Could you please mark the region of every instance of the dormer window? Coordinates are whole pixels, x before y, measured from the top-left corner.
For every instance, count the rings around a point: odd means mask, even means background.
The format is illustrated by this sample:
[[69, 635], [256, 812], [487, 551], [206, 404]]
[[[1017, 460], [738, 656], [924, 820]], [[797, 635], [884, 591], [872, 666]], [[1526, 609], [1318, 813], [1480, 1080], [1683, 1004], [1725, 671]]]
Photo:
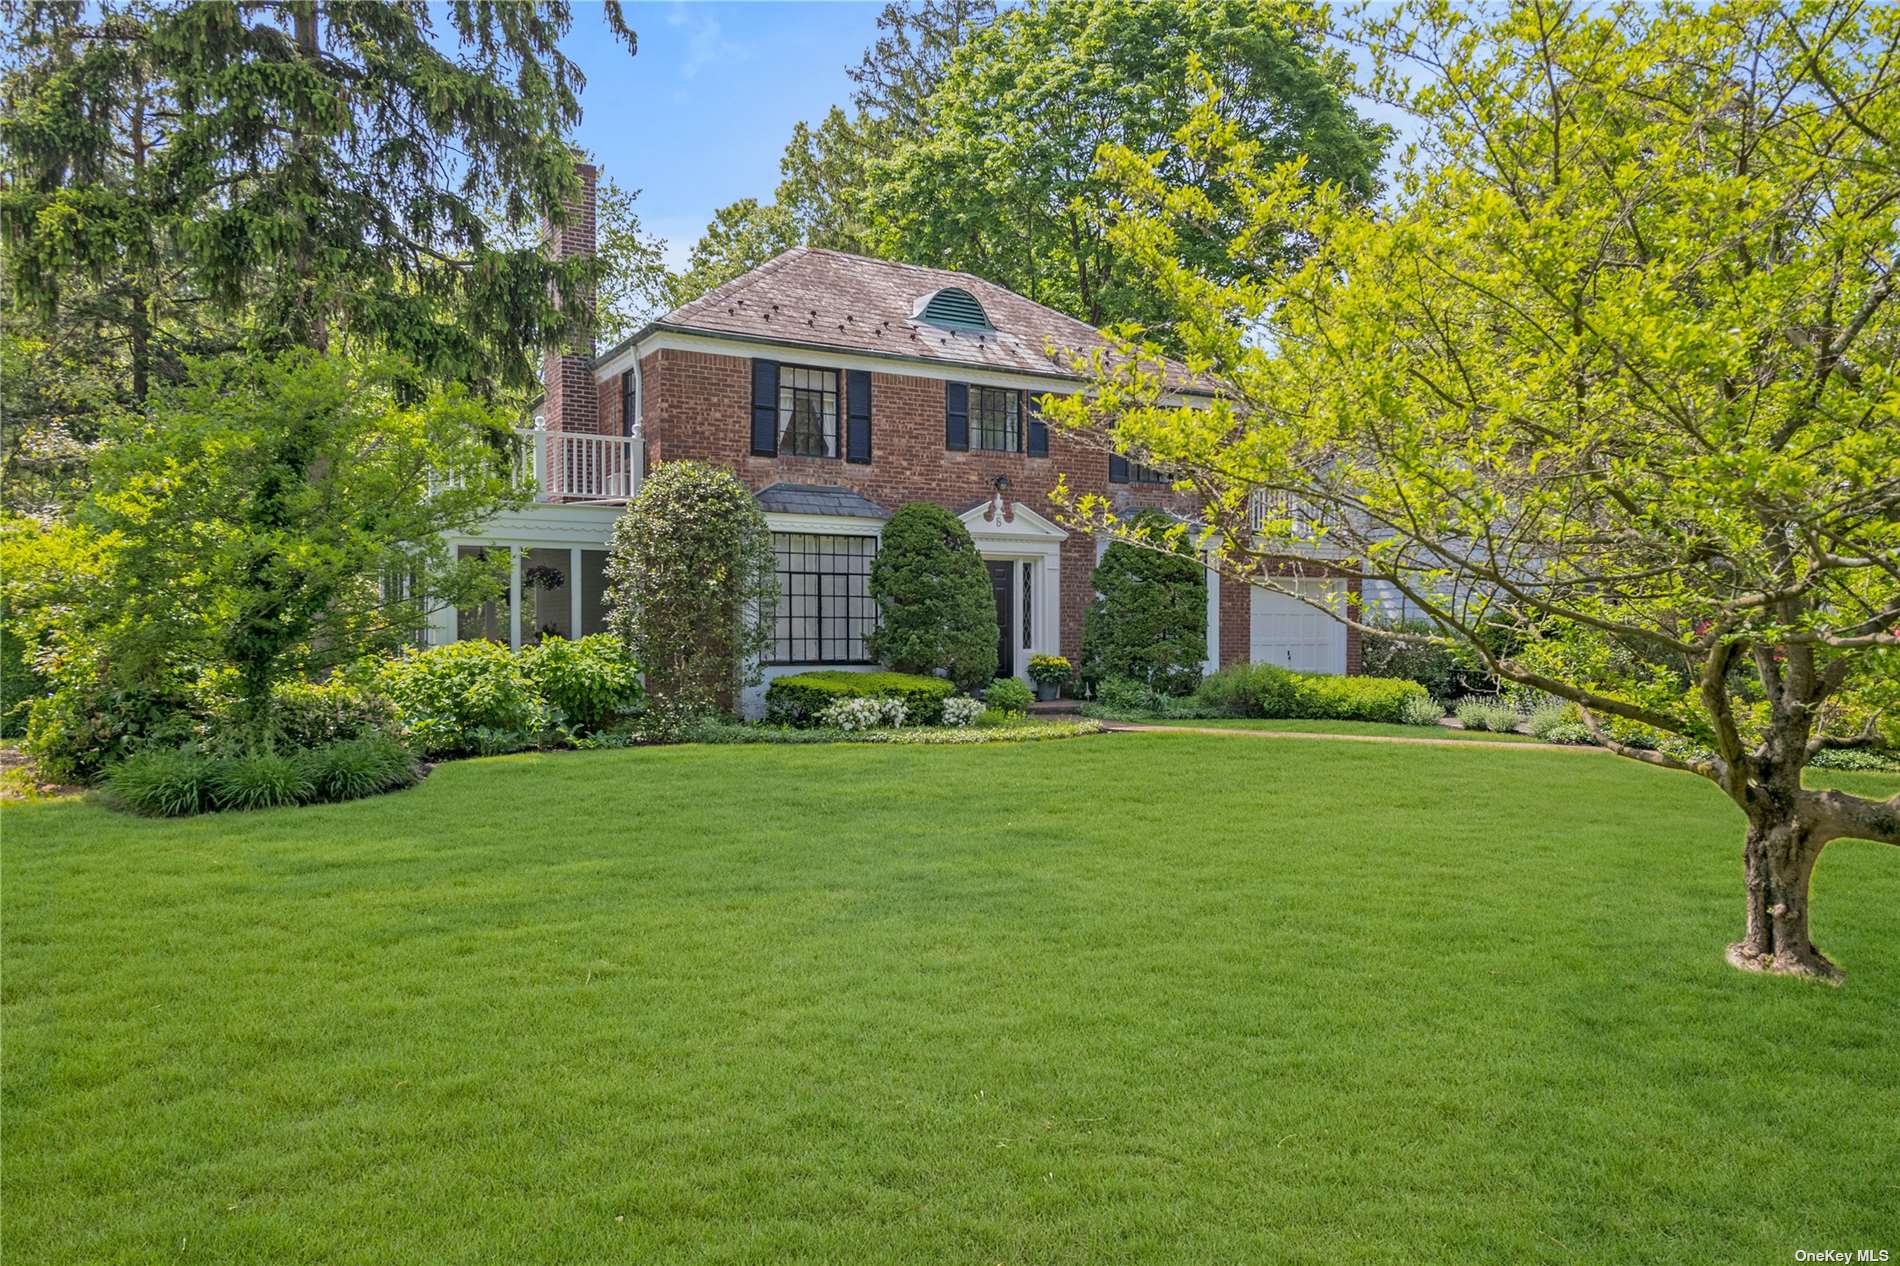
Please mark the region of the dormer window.
[[947, 287], [921, 298], [913, 312], [913, 318], [923, 323], [949, 330], [963, 332], [990, 332], [995, 328], [982, 307], [970, 293], [959, 288]]

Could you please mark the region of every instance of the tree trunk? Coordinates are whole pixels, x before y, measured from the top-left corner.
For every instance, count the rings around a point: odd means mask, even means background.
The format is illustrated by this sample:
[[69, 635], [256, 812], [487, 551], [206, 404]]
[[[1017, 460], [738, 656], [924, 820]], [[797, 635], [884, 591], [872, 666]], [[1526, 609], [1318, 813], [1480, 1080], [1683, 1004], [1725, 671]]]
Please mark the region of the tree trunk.
[[1728, 962], [1741, 969], [1811, 977], [1837, 983], [1843, 975], [1811, 942], [1808, 927], [1810, 878], [1822, 846], [1810, 824], [1802, 822], [1798, 812], [1765, 805], [1751, 814], [1744, 849], [1747, 901], [1744, 939], [1728, 947]]

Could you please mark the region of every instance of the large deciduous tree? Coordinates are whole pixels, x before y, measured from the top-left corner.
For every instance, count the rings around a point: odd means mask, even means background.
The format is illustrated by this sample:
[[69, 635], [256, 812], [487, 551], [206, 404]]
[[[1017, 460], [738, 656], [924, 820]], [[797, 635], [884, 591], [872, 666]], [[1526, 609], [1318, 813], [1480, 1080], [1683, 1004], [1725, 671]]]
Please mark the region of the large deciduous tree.
[[[1114, 444], [1175, 470], [1210, 503], [1210, 526], [1232, 574], [1269, 587], [1315, 539], [1343, 554], [1342, 570], [1393, 585], [1434, 624], [1422, 637], [1468, 646], [1497, 677], [1576, 702], [1600, 743], [1622, 756], [1709, 779], [1744, 814], [1745, 923], [1729, 959], [1740, 967], [1825, 977], [1838, 974], [1809, 938], [1809, 881], [1825, 845], [1846, 836], [1900, 845], [1900, 795], [1882, 800], [1804, 783], [1809, 762], [1831, 749], [1894, 747], [1900, 729], [1900, 324], [1895, 318], [1900, 119], [1899, 9], [1875, 5], [1586, 6], [1530, 2], [1475, 17], [1421, 3], [1365, 29], [1388, 90], [1417, 115], [1421, 147], [1392, 207], [1369, 215], [1243, 137], [1220, 108], [1212, 79], [1182, 144], [1236, 190], [1249, 218], [1229, 246], [1240, 261], [1266, 251], [1265, 283], [1227, 284], [1183, 259], [1181, 232], [1221, 218], [1201, 195], [1134, 151], [1110, 153], [1106, 171], [1132, 208], [1108, 235], [1169, 301], [1187, 352], [1220, 386], [1212, 409], [1166, 409], [1154, 349], [1129, 344], [1096, 360], [1099, 395], [1051, 407], [1059, 423], [1110, 428]], [[1318, 246], [1301, 267], [1271, 267], [1289, 226]], [[1105, 507], [1080, 498], [1073, 512], [1099, 521]]]
[[[1114, 191], [1097, 170], [1097, 150], [1105, 144], [1158, 153], [1162, 177], [1204, 189], [1213, 207], [1237, 212], [1221, 180], [1197, 165], [1173, 139], [1195, 105], [1180, 70], [1190, 54], [1201, 56], [1226, 89], [1218, 107], [1270, 162], [1305, 155], [1312, 171], [1360, 197], [1372, 192], [1386, 134], [1345, 102], [1349, 71], [1343, 55], [1327, 49], [1298, 6], [1263, 5], [1244, 0], [1032, 0], [973, 33], [955, 52], [913, 130], [875, 170], [871, 183], [880, 249], [894, 259], [968, 270], [1096, 324], [1135, 320], [1159, 329], [1172, 318], [1089, 211], [1109, 203]], [[1214, 276], [1235, 275], [1225, 250], [1234, 223], [1183, 231], [1178, 247]], [[1297, 237], [1257, 242], [1256, 259], [1298, 249]]]
[[[579, 184], [566, 135], [579, 118], [580, 72], [559, 48], [570, 21], [568, 5], [342, 3], [331, 0], [197, 4], [113, 0], [91, 5], [10, 0], [4, 6], [4, 182], [0, 200], [11, 300], [40, 321], [99, 330], [124, 366], [124, 396], [142, 400], [156, 376], [179, 379], [186, 355], [238, 346], [323, 348], [340, 337], [352, 348], [398, 351], [435, 379], [525, 387], [537, 377], [541, 349], [573, 334], [597, 265], [494, 242], [482, 211], [495, 206], [514, 225], [560, 220]], [[606, 19], [631, 50], [634, 40], [613, 3]]]

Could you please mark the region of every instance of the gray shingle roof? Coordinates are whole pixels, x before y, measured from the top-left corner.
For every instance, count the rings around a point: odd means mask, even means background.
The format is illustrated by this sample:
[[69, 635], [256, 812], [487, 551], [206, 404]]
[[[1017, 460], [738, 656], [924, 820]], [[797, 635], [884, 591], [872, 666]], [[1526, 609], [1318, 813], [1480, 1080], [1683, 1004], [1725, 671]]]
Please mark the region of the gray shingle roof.
[[757, 494], [757, 499], [766, 512], [819, 515], [884, 520], [890, 517], [889, 511], [855, 492], [841, 487], [817, 485], [803, 485], [780, 482], [772, 484]]
[[[1048, 376], [1074, 377], [1065, 356], [1107, 345], [1098, 331], [1084, 322], [967, 273], [892, 262], [816, 248], [796, 247], [655, 320], [649, 330], [682, 330]], [[967, 291], [983, 308], [995, 330], [946, 330], [913, 318], [924, 299], [947, 286]], [[1182, 381], [1186, 382], [1186, 368], [1175, 365]]]

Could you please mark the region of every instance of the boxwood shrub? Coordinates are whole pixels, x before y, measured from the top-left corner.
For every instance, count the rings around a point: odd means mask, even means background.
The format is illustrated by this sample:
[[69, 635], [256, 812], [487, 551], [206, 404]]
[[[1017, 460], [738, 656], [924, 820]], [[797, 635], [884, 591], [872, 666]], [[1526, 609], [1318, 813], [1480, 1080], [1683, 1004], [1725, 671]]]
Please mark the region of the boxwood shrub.
[[1429, 692], [1415, 681], [1393, 678], [1298, 673], [1266, 664], [1234, 665], [1207, 678], [1194, 696], [1209, 714], [1269, 718], [1405, 723], [1408, 700], [1429, 700]]
[[771, 724], [807, 727], [819, 724], [819, 715], [830, 703], [847, 698], [895, 698], [904, 701], [909, 725], [936, 725], [941, 722], [943, 701], [956, 694], [956, 686], [948, 679], [896, 672], [857, 672], [826, 670], [801, 673], [775, 679], [768, 687], [766, 695], [766, 719]]

